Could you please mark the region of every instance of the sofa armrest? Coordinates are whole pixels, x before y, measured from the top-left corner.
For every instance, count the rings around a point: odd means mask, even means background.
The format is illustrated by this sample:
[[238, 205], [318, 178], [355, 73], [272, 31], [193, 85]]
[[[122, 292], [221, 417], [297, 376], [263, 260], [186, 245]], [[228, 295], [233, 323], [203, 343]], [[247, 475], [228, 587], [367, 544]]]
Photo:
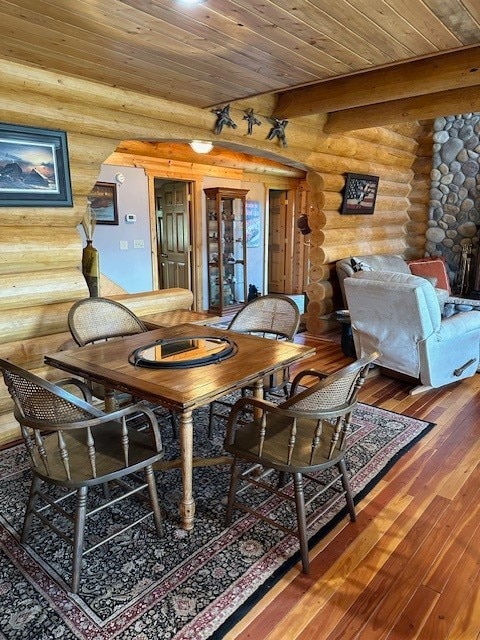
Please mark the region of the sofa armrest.
[[480, 311], [470, 311], [468, 312], [461, 312], [447, 318], [442, 319], [441, 325], [437, 335], [439, 340], [444, 341], [457, 338], [461, 335], [465, 334], [471, 331], [476, 331], [480, 330]]

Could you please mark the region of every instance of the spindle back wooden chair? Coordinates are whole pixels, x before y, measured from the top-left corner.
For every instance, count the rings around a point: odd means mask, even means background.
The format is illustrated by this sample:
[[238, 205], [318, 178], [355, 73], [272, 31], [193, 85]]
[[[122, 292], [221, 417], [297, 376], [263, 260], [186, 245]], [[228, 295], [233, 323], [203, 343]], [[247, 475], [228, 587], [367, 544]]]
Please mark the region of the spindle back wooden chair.
[[[274, 340], [282, 340], [293, 341], [300, 325], [300, 314], [299, 309], [295, 302], [287, 296], [282, 294], [269, 294], [255, 298], [249, 302], [237, 312], [228, 325], [228, 330], [245, 333]], [[263, 384], [264, 393], [287, 394], [287, 386], [289, 379], [289, 370], [287, 366], [272, 374], [264, 379]], [[210, 405], [209, 430], [210, 438], [213, 433], [214, 419], [219, 418], [224, 420], [229, 416], [225, 412], [225, 407], [230, 409], [233, 403], [223, 400], [218, 400]], [[252, 388], [247, 387], [242, 390], [242, 395]]]
[[[152, 411], [139, 403], [106, 415], [87, 401], [91, 398], [88, 388], [80, 381], [71, 379], [54, 384], [4, 360], [0, 360], [0, 366], [6, 385], [15, 405], [14, 410], [29, 456], [33, 477], [20, 541], [26, 545], [34, 515], [72, 546], [73, 552], [71, 591], [75, 593], [79, 588], [82, 557], [116, 536], [153, 515], [156, 531], [159, 536], [163, 535], [161, 517], [152, 465], [163, 458], [162, 442], [156, 418]], [[150, 510], [111, 535], [84, 550], [85, 528], [87, 518], [135, 494], [141, 494], [147, 488]], [[88, 490], [98, 485], [106, 486], [111, 481], [123, 488], [121, 494], [111, 498], [106, 490], [100, 505], [88, 511]], [[148, 428], [140, 432], [128, 425], [127, 418], [133, 414], [144, 421]], [[82, 399], [65, 389], [74, 384], [82, 393]], [[69, 512], [66, 500], [75, 495], [75, 508]], [[70, 521], [71, 532], [65, 534], [63, 520]], [[52, 485], [63, 487], [66, 491], [52, 491]], [[144, 472], [145, 480], [138, 476], [139, 470]]]
[[[133, 312], [119, 302], [101, 297], [91, 297], [79, 300], [73, 304], [68, 315], [68, 324], [71, 334], [77, 345], [81, 346], [137, 334], [147, 331], [146, 326]], [[86, 381], [94, 396], [102, 400], [106, 400], [106, 390], [102, 385]], [[114, 392], [111, 397], [119, 407], [134, 401], [128, 394]]]
[[145, 324], [128, 308], [116, 301], [100, 297], [91, 297], [76, 301], [68, 313], [68, 325], [73, 338], [80, 347], [92, 343], [135, 334], [147, 331]]
[[[347, 436], [360, 387], [363, 383], [370, 365], [380, 354], [374, 353], [355, 362], [328, 376], [312, 370], [303, 370], [293, 380], [289, 398], [278, 406], [270, 402], [244, 397], [236, 402], [230, 414], [224, 448], [234, 456], [225, 524], [230, 525], [235, 508], [251, 513], [299, 539], [303, 573], [309, 573], [308, 540], [308, 528], [321, 517], [334, 503], [345, 498], [352, 522], [356, 518], [354, 504], [345, 462]], [[262, 512], [261, 505], [252, 508], [252, 502], [238, 500], [239, 496], [251, 487], [259, 488], [295, 503], [296, 527], [285, 524], [278, 518], [270, 517]], [[304, 496], [304, 478], [317, 487], [306, 504]], [[318, 510], [313, 510], [307, 519], [306, 507], [317, 504], [324, 495], [327, 502]], [[316, 376], [319, 381], [305, 389], [299, 386], [308, 377]], [[284, 482], [289, 473], [293, 478], [293, 494]], [[245, 409], [254, 410], [252, 421], [245, 423]], [[251, 463], [245, 470], [244, 461]], [[330, 471], [327, 478], [325, 472], [334, 468]]]
[[[111, 340], [148, 331], [146, 325], [127, 307], [116, 301], [100, 297], [91, 297], [77, 301], [71, 308], [68, 315], [68, 323], [70, 331], [76, 343], [80, 346]], [[115, 391], [110, 393], [111, 402], [118, 407], [126, 405], [136, 401], [129, 394]], [[107, 393], [104, 386], [87, 380], [86, 382], [95, 397], [105, 401]], [[174, 437], [178, 436], [174, 412], [169, 412]]]

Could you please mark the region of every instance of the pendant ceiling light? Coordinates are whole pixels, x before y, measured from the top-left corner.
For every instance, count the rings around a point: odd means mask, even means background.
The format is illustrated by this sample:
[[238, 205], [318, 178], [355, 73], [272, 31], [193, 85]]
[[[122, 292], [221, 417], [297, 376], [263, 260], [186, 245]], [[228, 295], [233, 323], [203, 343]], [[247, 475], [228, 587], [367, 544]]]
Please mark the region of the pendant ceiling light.
[[213, 148], [213, 143], [208, 141], [193, 140], [193, 141], [189, 143], [193, 151], [200, 154], [205, 154], [210, 152]]

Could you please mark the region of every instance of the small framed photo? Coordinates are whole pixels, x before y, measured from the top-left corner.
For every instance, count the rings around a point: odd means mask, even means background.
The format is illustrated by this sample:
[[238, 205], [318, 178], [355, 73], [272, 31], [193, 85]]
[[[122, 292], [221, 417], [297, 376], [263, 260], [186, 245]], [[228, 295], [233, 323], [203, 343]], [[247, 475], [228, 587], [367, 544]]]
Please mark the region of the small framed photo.
[[343, 214], [373, 214], [377, 195], [379, 177], [370, 175], [347, 173], [341, 212]]
[[73, 207], [66, 132], [62, 131], [0, 123], [0, 207], [23, 207], [27, 206], [48, 207]]
[[118, 217], [116, 186], [115, 183], [97, 182], [94, 187], [88, 198], [92, 212], [95, 216], [96, 224], [115, 225], [119, 225]]

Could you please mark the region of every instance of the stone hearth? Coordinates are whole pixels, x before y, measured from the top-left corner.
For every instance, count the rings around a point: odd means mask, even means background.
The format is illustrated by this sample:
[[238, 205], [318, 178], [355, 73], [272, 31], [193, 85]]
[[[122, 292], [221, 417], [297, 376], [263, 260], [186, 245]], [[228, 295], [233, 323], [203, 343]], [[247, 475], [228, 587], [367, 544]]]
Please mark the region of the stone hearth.
[[446, 260], [451, 283], [454, 290], [459, 267], [463, 246], [470, 243], [472, 247], [472, 263], [471, 282], [474, 275], [473, 270], [479, 241], [480, 217], [480, 180], [479, 173], [480, 151], [480, 113], [470, 113], [457, 116], [450, 116], [436, 119], [434, 125], [429, 220], [429, 226], [426, 233], [426, 254], [430, 256], [443, 255]]

